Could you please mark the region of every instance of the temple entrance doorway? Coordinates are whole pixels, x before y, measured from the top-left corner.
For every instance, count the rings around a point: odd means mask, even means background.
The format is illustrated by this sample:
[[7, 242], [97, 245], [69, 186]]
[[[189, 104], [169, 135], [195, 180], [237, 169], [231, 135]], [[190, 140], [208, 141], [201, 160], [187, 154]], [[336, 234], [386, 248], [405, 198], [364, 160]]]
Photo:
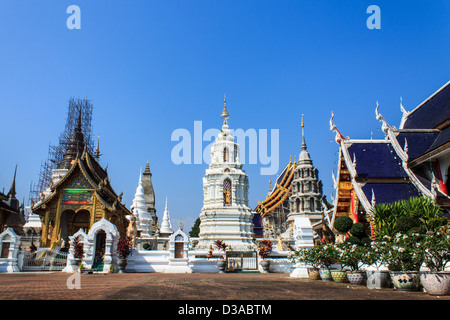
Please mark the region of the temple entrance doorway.
[[106, 235], [105, 231], [100, 229], [96, 236], [95, 249], [94, 263], [93, 264], [92, 269], [103, 269], [103, 261], [105, 253]]
[[72, 235], [79, 231], [80, 229], [84, 229], [85, 232], [88, 232], [90, 225], [90, 212], [86, 210], [80, 210], [73, 216], [73, 220], [71, 228], [71, 232], [70, 234]]
[[175, 247], [174, 258], [184, 258], [183, 251], [184, 243], [182, 242], [175, 242]]

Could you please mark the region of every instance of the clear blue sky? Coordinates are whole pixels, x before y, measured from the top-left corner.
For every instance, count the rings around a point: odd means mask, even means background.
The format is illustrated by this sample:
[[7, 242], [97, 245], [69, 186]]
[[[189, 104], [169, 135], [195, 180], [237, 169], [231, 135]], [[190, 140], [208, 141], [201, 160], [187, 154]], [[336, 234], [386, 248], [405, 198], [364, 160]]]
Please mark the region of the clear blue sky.
[[[223, 94], [227, 95], [230, 128], [280, 130], [280, 171], [292, 155], [299, 155], [301, 140], [300, 117], [304, 113], [307, 146], [324, 186], [324, 192], [329, 200], [332, 191], [331, 171], [336, 168], [338, 147], [329, 128], [331, 109], [335, 114], [335, 123], [344, 135], [357, 138], [381, 138], [380, 125], [375, 118], [376, 100], [380, 101], [380, 111], [390, 124], [398, 126], [401, 118], [399, 100], [402, 95], [405, 108], [410, 111], [448, 81], [450, 74], [450, 5], [449, 1], [284, 1], [228, 0], [89, 1], [85, 0], [32, 1], [2, 0], [0, 4], [0, 135], [2, 139], [0, 162], [0, 187], [8, 191], [16, 163], [18, 197], [28, 199], [30, 183], [38, 180], [40, 165], [47, 157], [49, 144], [56, 144], [64, 127], [69, 97], [89, 98], [94, 106], [93, 133], [100, 136], [103, 167], [107, 164], [113, 187], [117, 193], [124, 192], [124, 202], [129, 206], [134, 196], [140, 170], [149, 158], [155, 187], [157, 214], [162, 217], [165, 197], [169, 197], [169, 207], [173, 225], [183, 218], [187, 231], [200, 213], [203, 199], [202, 180], [207, 164], [174, 165], [170, 156], [175, 143], [170, 138], [175, 129], [184, 128], [193, 133], [194, 121], [203, 121], [203, 129], [220, 128]], [[260, 176], [261, 163], [243, 166], [250, 178], [250, 208], [267, 195], [269, 176]], [[73, 3], [81, 8], [81, 30], [68, 30], [66, 8]], [[368, 5], [377, 4], [381, 10], [381, 30], [369, 30], [366, 25]]]

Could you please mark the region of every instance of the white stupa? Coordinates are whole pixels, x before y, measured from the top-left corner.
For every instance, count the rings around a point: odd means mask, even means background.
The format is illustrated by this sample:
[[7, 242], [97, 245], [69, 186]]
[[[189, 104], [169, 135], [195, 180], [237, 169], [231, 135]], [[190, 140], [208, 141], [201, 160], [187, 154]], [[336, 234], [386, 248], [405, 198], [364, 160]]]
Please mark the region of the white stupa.
[[224, 99], [224, 109], [221, 117], [224, 119], [222, 129], [211, 148], [211, 162], [203, 179], [204, 201], [200, 216], [200, 228], [198, 249], [208, 249], [215, 240], [222, 240], [234, 250], [247, 250], [254, 247], [253, 240], [253, 233], [252, 214], [248, 204], [248, 190], [249, 186], [247, 174], [242, 169], [242, 165], [239, 161], [239, 146], [232, 135], [227, 123], [229, 116], [226, 106], [226, 99]]
[[163, 235], [172, 234], [173, 232], [168, 209], [167, 200], [167, 196], [166, 199], [165, 209], [162, 221], [160, 230], [160, 234]]
[[133, 201], [131, 208], [132, 213], [136, 219], [136, 226], [138, 237], [143, 238], [151, 238], [152, 225], [153, 221], [151, 216], [147, 209], [147, 204], [145, 200], [144, 188], [142, 184], [142, 173], [140, 173], [138, 186]]

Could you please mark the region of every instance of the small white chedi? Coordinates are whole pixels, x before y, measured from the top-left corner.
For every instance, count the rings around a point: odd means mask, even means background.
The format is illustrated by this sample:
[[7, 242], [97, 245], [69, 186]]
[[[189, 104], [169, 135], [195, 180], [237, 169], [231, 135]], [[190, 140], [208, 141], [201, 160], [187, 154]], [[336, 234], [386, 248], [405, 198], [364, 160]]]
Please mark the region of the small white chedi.
[[131, 207], [132, 213], [135, 218], [136, 224], [136, 228], [140, 238], [151, 238], [152, 228], [153, 221], [151, 216], [147, 209], [147, 202], [146, 204], [144, 189], [142, 181], [142, 173], [139, 174], [139, 180], [132, 206]]
[[[309, 217], [295, 217], [293, 225], [293, 231], [295, 242], [295, 249], [298, 250], [302, 249], [306, 249], [314, 247], [314, 240], [313, 229]], [[296, 263], [289, 277], [308, 278], [307, 268], [304, 263]]]
[[242, 165], [239, 161], [239, 146], [232, 135], [227, 122], [229, 116], [226, 105], [226, 99], [224, 99], [224, 108], [221, 116], [224, 120], [222, 128], [219, 134], [211, 148], [211, 162], [203, 179], [204, 201], [200, 216], [200, 228], [198, 249], [209, 249], [213, 242], [218, 239], [222, 240], [234, 250], [247, 250], [255, 245], [252, 243], [253, 233], [252, 214], [248, 202], [248, 192], [249, 184], [247, 175], [242, 169]]

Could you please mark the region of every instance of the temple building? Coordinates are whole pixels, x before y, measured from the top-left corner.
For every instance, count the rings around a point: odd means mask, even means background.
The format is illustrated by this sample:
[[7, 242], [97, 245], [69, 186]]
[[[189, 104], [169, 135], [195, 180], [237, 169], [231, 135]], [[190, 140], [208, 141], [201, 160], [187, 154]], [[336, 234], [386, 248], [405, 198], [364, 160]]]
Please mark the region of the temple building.
[[[122, 236], [125, 236], [129, 222], [126, 216], [132, 213], [121, 203], [122, 195], [117, 195], [111, 186], [107, 170], [101, 167], [97, 158], [91, 154], [85, 144], [85, 138], [81, 129], [82, 125], [81, 106], [76, 125], [65, 150], [64, 156], [52, 173], [52, 180], [50, 185], [42, 194], [38, 202], [32, 204], [31, 210], [40, 216], [42, 223], [42, 233], [40, 241], [40, 247], [62, 247], [68, 243], [68, 238], [82, 228], [86, 234], [93, 224], [100, 220], [105, 219], [115, 225]], [[98, 237], [97, 241], [104, 242], [104, 238]]]
[[[294, 158], [294, 162], [290, 161], [278, 176], [274, 187], [264, 201], [259, 202], [255, 210], [254, 224], [256, 229], [262, 228], [263, 232], [259, 232], [258, 236], [266, 238], [272, 238], [293, 239], [293, 223], [296, 217], [307, 217], [310, 221], [311, 225], [315, 226], [315, 230], [321, 227], [324, 211], [329, 209], [322, 191], [322, 183], [319, 179], [318, 170], [314, 165], [307, 148], [304, 131], [304, 123], [302, 118], [301, 126], [302, 128], [302, 143], [298, 161]], [[316, 237], [320, 236], [316, 232]]]
[[255, 213], [253, 219], [255, 237], [260, 238], [275, 239], [285, 233], [288, 229], [287, 219], [290, 212], [290, 207], [289, 198], [292, 190], [292, 182], [294, 175], [294, 170], [297, 165], [296, 162], [289, 161], [278, 177], [273, 188], [269, 192], [264, 201], [260, 202], [258, 200], [258, 205], [254, 211]]
[[24, 232], [22, 228], [25, 223], [24, 209], [24, 205], [20, 203], [16, 196], [16, 180], [17, 166], [16, 166], [12, 183], [10, 189], [7, 194], [0, 193], [0, 233], [8, 228], [12, 228], [16, 234], [20, 235]]
[[226, 104], [226, 99], [224, 99], [224, 108], [221, 116], [224, 120], [222, 129], [211, 148], [211, 162], [203, 179], [204, 201], [200, 216], [200, 225], [199, 242], [197, 248], [202, 249], [208, 249], [215, 240], [221, 240], [231, 247], [231, 250], [247, 250], [253, 247], [253, 235], [252, 212], [248, 205], [248, 190], [249, 186], [248, 177], [241, 167], [243, 167], [239, 160], [239, 146], [232, 135], [227, 122], [229, 116]]
[[407, 113], [401, 101], [400, 108], [403, 114], [399, 129], [388, 124], [379, 111], [380, 107], [378, 102], [375, 111], [376, 117], [382, 124], [382, 129], [385, 135], [385, 139], [350, 139], [341, 133], [333, 122], [334, 113], [330, 120], [330, 130], [336, 133], [335, 141], [339, 144], [339, 154], [338, 173], [334, 183], [336, 195], [332, 220], [339, 216], [349, 216], [356, 222], [362, 222], [373, 232], [370, 225], [372, 207], [378, 203], [388, 203], [409, 198], [415, 196], [424, 196], [435, 200], [437, 204], [444, 209], [444, 214], [449, 218], [450, 198], [448, 194], [450, 162], [450, 81], [413, 110]]

